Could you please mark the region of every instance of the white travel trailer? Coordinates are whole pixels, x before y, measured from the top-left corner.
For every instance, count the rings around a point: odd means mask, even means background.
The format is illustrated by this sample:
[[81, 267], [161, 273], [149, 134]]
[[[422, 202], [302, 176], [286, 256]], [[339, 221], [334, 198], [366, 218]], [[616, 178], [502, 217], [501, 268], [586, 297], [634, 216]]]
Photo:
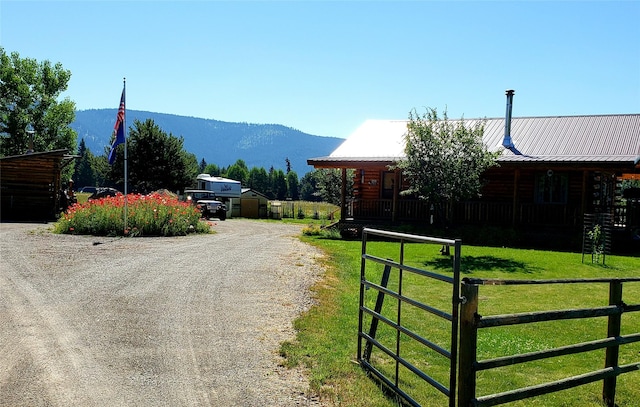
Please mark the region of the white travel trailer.
[[238, 181], [220, 177], [215, 177], [208, 174], [201, 174], [197, 176], [197, 189], [213, 191], [218, 199], [223, 198], [241, 198], [241, 183]]

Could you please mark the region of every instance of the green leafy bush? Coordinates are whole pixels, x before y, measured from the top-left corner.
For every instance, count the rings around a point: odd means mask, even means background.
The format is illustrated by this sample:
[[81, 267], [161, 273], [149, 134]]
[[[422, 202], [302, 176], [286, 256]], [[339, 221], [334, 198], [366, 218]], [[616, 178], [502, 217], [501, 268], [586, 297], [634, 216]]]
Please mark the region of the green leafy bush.
[[340, 231], [335, 228], [331, 227], [329, 228], [325, 228], [319, 225], [315, 224], [310, 224], [302, 229], [302, 234], [306, 236], [310, 236], [323, 237], [329, 239], [341, 239]]

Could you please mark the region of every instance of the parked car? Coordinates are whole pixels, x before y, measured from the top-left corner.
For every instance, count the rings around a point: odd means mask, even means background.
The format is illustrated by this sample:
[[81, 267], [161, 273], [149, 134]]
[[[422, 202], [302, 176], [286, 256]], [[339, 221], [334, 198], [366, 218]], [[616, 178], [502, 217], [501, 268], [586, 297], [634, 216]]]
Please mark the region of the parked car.
[[199, 200], [197, 203], [197, 207], [201, 210], [203, 218], [207, 218], [215, 217], [223, 221], [226, 219], [226, 205], [220, 201], [216, 200]]
[[84, 193], [88, 193], [92, 194], [96, 192], [98, 188], [93, 186], [86, 186], [81, 188], [76, 192]]
[[102, 198], [110, 196], [116, 196], [116, 195], [121, 193], [121, 192], [113, 188], [102, 187], [98, 187], [94, 193], [88, 198], [89, 200]]
[[222, 201], [218, 200], [214, 192], [206, 190], [185, 190], [184, 196], [186, 201], [196, 206], [201, 212], [203, 217], [206, 218], [215, 217], [223, 221], [226, 219], [227, 211], [226, 205]]

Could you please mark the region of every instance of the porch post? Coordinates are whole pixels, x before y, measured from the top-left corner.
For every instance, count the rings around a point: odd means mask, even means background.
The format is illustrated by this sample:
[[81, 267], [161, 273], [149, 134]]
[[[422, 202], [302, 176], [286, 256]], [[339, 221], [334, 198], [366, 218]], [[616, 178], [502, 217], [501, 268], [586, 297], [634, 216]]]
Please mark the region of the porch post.
[[588, 182], [589, 174], [588, 170], [583, 170], [582, 186], [581, 201], [581, 214], [580, 212], [581, 219], [578, 221], [583, 221], [584, 219], [584, 214], [586, 213], [587, 209], [586, 210], [587, 204], [587, 184]]
[[340, 208], [341, 214], [341, 221], [345, 220], [347, 216], [346, 198], [347, 184], [347, 170], [346, 168], [342, 168], [341, 178], [341, 206], [340, 204], [341, 210]]
[[399, 188], [398, 183], [399, 185], [400, 175], [399, 177], [400, 172], [396, 169], [394, 172], [394, 182], [392, 198], [392, 222], [395, 222], [397, 217], [397, 201]]

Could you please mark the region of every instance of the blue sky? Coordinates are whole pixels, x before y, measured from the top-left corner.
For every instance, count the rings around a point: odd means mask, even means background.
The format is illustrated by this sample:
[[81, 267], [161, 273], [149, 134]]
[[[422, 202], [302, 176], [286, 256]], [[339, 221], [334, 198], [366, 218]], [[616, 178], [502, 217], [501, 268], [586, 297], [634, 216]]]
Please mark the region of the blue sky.
[[20, 56], [60, 63], [73, 73], [65, 95], [75, 102], [77, 109], [117, 108], [125, 76], [127, 89], [127, 108], [236, 122], [278, 123], [320, 136], [346, 137], [367, 119], [406, 119], [411, 109], [437, 108], [453, 118], [502, 117], [505, 113], [505, 89], [515, 89], [513, 116], [529, 116], [640, 113], [640, 1], [232, 1], [60, 1], [0, 0], [0, 43], [6, 52], [18, 52]]

